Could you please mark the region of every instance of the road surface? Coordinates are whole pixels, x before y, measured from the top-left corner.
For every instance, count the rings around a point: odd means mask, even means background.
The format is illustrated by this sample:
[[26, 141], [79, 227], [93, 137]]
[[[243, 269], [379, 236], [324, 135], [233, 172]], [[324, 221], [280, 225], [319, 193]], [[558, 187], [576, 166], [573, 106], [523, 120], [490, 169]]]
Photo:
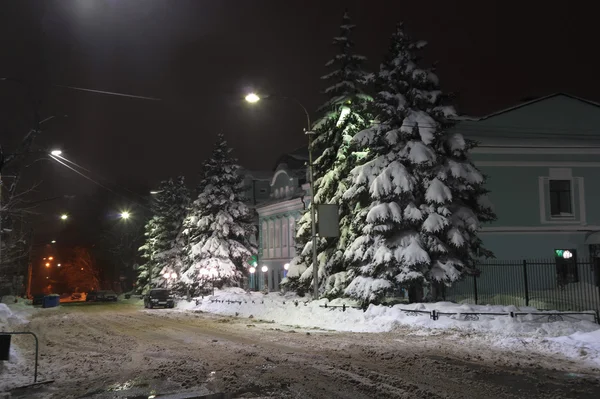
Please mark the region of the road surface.
[[[319, 330], [302, 330], [254, 320], [224, 317], [201, 313], [187, 313], [170, 310], [144, 310], [139, 304], [113, 304], [75, 305], [45, 310], [35, 314], [27, 328], [39, 335], [41, 352], [40, 379], [54, 379], [55, 383], [13, 392], [13, 398], [146, 398], [151, 394], [191, 391], [200, 393], [227, 392], [233, 397], [248, 398], [487, 398], [600, 398], [598, 376], [571, 361], [541, 356], [505, 353], [473, 344], [463, 333], [441, 332], [435, 336], [418, 336], [406, 329], [383, 334], [343, 333]], [[26, 348], [24, 338], [19, 338], [21, 348]]]

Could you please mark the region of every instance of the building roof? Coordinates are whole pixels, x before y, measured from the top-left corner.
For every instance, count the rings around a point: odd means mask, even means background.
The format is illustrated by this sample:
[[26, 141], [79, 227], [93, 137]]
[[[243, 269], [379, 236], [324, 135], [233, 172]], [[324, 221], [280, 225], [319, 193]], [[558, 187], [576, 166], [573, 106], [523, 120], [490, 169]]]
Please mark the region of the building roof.
[[245, 177], [250, 177], [254, 180], [266, 181], [270, 181], [273, 175], [273, 171], [263, 171], [249, 170], [242, 167], [239, 168], [239, 173]]
[[600, 103], [595, 102], [572, 95], [565, 93], [558, 92], [550, 95], [540, 97], [527, 101], [521, 103], [511, 107], [497, 111], [482, 117], [470, 119], [466, 120], [483, 120], [491, 118], [523, 107], [552, 98], [560, 96], [567, 97], [593, 106], [600, 107]]

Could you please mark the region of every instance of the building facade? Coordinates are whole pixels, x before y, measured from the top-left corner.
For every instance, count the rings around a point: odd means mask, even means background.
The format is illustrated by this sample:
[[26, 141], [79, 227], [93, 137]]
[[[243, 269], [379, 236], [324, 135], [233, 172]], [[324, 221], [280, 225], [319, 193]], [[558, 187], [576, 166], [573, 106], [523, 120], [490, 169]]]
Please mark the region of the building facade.
[[481, 234], [485, 245], [500, 259], [513, 259], [552, 258], [558, 250], [568, 250], [578, 258], [597, 257], [600, 240], [600, 208], [596, 205], [600, 199], [600, 105], [589, 101], [564, 94], [555, 94], [521, 104], [479, 119], [461, 121], [455, 128], [466, 137], [480, 142], [471, 155], [475, 163], [488, 179], [486, 187], [490, 192], [489, 196], [497, 216], [497, 221], [483, 227]]
[[250, 289], [261, 290], [278, 291], [280, 288], [279, 284], [286, 274], [286, 266], [295, 255], [295, 239], [297, 222], [309, 205], [311, 194], [307, 178], [306, 162], [309, 160], [306, 146], [288, 154], [284, 154], [277, 162], [277, 166], [269, 182], [269, 199], [256, 205], [258, 217], [259, 249], [256, 271], [250, 280]]

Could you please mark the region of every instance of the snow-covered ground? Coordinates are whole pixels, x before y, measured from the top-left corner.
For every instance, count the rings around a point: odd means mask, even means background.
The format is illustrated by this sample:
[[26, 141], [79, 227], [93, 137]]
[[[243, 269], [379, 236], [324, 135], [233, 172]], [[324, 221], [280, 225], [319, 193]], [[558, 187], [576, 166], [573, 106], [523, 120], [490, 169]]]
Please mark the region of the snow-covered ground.
[[[402, 326], [410, 326], [418, 334], [433, 335], [440, 330], [449, 330], [476, 333], [470, 335], [471, 339], [487, 341], [492, 346], [507, 349], [525, 349], [556, 355], [562, 355], [594, 367], [600, 366], [600, 325], [594, 323], [594, 313], [581, 316], [563, 316], [561, 320], [549, 322], [547, 317], [529, 314], [524, 316], [510, 317], [510, 312], [537, 312], [536, 308], [510, 306], [457, 304], [448, 302], [387, 306], [371, 306], [365, 311], [349, 307], [344, 311], [338, 307], [345, 303], [352, 307], [350, 302], [338, 300], [330, 302], [326, 300], [312, 301], [290, 295], [250, 293], [234, 288], [216, 292], [215, 296], [189, 302], [180, 300], [176, 309], [202, 311], [224, 315], [255, 318], [298, 327], [313, 327], [341, 331], [364, 332], [388, 332]], [[428, 313], [412, 313], [404, 310], [435, 311], [446, 313], [458, 313], [458, 315], [440, 315], [438, 320], [433, 320]], [[500, 313], [496, 315], [467, 316], [463, 313]]]
[[[32, 388], [11, 389], [30, 383], [32, 379], [33, 348], [29, 337], [20, 337], [13, 347], [19, 351], [0, 373], [0, 387], [11, 390], [13, 399], [64, 399], [77, 398], [110, 399], [193, 392], [211, 393], [230, 392], [241, 398], [371, 398], [426, 397], [465, 398], [465, 388], [473, 398], [532, 398], [540, 399], [600, 397], [599, 368], [583, 363], [579, 350], [587, 351], [596, 338], [588, 333], [565, 334], [586, 324], [579, 321], [569, 324], [555, 323], [558, 342], [543, 338], [523, 338], [530, 329], [523, 327], [503, 336], [490, 321], [478, 330], [467, 326], [476, 323], [453, 320], [456, 326], [430, 327], [435, 323], [450, 323], [445, 316], [436, 321], [420, 316], [397, 315], [395, 308], [372, 307], [368, 311], [321, 308], [315, 304], [294, 303], [295, 298], [229, 291], [217, 293], [216, 299], [223, 302], [181, 302], [178, 309], [144, 309], [139, 298], [109, 303], [85, 303], [35, 310], [22, 304], [2, 306], [2, 328], [33, 331], [40, 338], [40, 363], [38, 380], [55, 382]], [[561, 356], [572, 347], [572, 360]], [[549, 344], [561, 348], [562, 352], [552, 353]], [[370, 332], [336, 332], [324, 328]], [[528, 326], [534, 321], [512, 321]], [[219, 316], [217, 312], [230, 314], [235, 317]], [[499, 347], [498, 338], [506, 347]]]
[[[9, 357], [9, 361], [0, 363], [0, 393], [7, 386], [22, 385], [32, 382], [32, 377], [31, 366], [23, 356], [17, 345], [11, 345]], [[5, 296], [0, 304], [0, 332], [5, 331], [25, 331], [24, 326], [27, 324], [30, 317], [36, 310], [24, 300], [19, 298], [15, 304], [14, 297]], [[30, 337], [20, 337], [12, 336], [12, 342], [25, 340]], [[23, 370], [29, 370], [25, 374]]]

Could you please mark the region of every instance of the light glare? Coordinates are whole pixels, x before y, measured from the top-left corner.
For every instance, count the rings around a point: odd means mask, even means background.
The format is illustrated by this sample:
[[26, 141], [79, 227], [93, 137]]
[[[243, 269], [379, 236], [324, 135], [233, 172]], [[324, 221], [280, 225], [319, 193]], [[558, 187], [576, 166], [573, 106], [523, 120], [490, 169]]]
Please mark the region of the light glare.
[[260, 98], [257, 94], [253, 93], [248, 93], [250, 94], [246, 95], [245, 100], [250, 103], [255, 103], [259, 101], [260, 99]]
[[266, 272], [268, 271], [268, 267], [265, 265], [263, 265], [261, 269], [263, 271], [261, 272]]
[[121, 213], [120, 216], [122, 219], [126, 219], [130, 218], [131, 215], [130, 214], [128, 211], [125, 211]]
[[56, 156], [60, 156], [62, 153], [62, 151], [60, 150], [54, 150], [50, 152], [51, 155]]

